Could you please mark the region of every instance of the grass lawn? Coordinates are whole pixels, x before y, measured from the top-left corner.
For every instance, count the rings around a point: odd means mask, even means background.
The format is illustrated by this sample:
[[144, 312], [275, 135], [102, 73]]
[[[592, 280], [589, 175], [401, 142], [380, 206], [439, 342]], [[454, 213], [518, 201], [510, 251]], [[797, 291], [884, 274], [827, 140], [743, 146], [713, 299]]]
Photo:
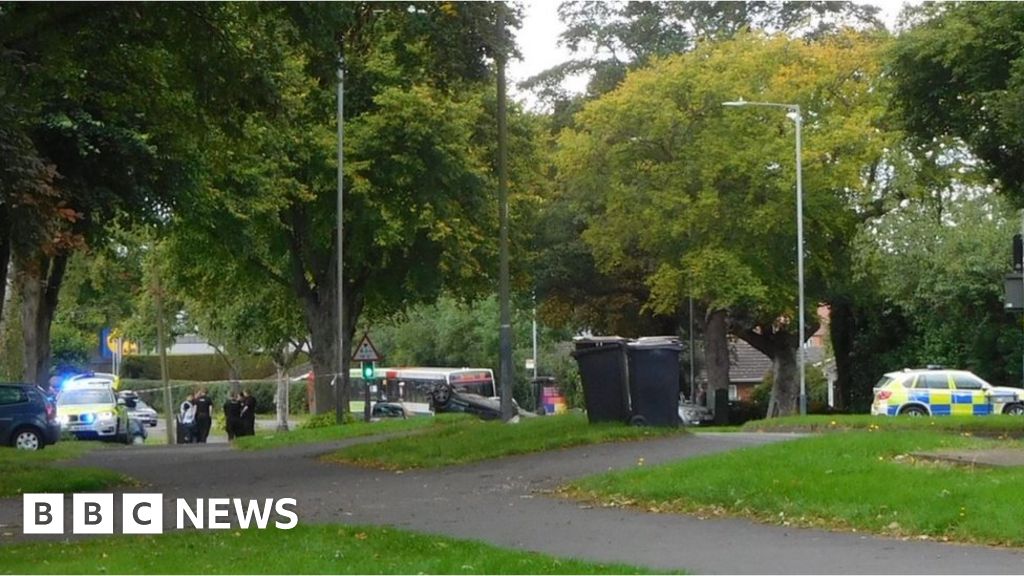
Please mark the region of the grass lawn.
[[125, 536], [94, 538], [66, 543], [40, 543], [2, 547], [4, 559], [0, 566], [0, 573], [31, 574], [358, 574], [624, 574], [650, 573], [642, 569], [623, 565], [597, 564], [499, 548], [477, 542], [417, 534], [388, 528], [319, 525], [298, 527], [292, 530], [184, 531], [155, 536]]
[[91, 468], [54, 468], [53, 463], [62, 460], [73, 459], [91, 450], [104, 448], [99, 442], [69, 441], [63, 440], [40, 451], [29, 452], [5, 447], [0, 448], [0, 497], [9, 497], [18, 496], [24, 492], [72, 492], [98, 490], [113, 486], [130, 482], [129, 478], [107, 470]]
[[921, 418], [873, 416], [868, 414], [859, 415], [820, 415], [798, 416], [758, 420], [748, 422], [742, 427], [742, 431], [787, 432], [820, 432], [865, 429], [904, 430], [934, 430], [1006, 438], [1024, 438], [1024, 417], [1008, 415], [919, 417]]
[[334, 441], [354, 437], [397, 432], [409, 431], [431, 427], [447, 419], [443, 417], [436, 418], [424, 416], [405, 419], [390, 419], [368, 423], [359, 421], [343, 425], [335, 425], [318, 428], [298, 428], [285, 432], [274, 432], [270, 433], [260, 432], [256, 435], [237, 438], [234, 442], [235, 447], [247, 450], [258, 450], [300, 444]]
[[325, 457], [328, 460], [386, 469], [436, 468], [513, 455], [555, 450], [568, 447], [612, 441], [635, 440], [685, 433], [682, 428], [633, 427], [615, 423], [591, 425], [582, 414], [568, 414], [523, 419], [517, 424], [505, 424], [498, 421], [484, 421], [474, 418], [439, 420], [437, 425], [411, 436], [391, 439], [378, 443], [348, 447]]
[[1011, 447], [1024, 449], [1018, 441], [984, 439], [964, 434], [954, 434], [925, 430], [875, 430], [834, 433], [662, 465], [600, 475], [578, 481], [567, 489], [569, 495], [603, 504], [635, 506], [657, 512], [679, 512], [705, 516], [726, 515], [745, 516], [772, 523], [870, 532], [898, 536], [1017, 546], [1024, 545], [1024, 502], [1019, 493], [1024, 484], [1024, 468], [971, 468], [918, 460], [907, 454], [944, 448], [976, 448]]

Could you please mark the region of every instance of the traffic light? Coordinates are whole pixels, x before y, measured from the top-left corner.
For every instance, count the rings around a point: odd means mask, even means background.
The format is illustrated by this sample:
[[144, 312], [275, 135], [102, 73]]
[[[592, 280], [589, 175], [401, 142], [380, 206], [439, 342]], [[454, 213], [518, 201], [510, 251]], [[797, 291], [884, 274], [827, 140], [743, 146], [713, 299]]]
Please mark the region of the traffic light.
[[368, 382], [374, 379], [375, 371], [373, 362], [362, 362], [362, 378], [364, 382]]

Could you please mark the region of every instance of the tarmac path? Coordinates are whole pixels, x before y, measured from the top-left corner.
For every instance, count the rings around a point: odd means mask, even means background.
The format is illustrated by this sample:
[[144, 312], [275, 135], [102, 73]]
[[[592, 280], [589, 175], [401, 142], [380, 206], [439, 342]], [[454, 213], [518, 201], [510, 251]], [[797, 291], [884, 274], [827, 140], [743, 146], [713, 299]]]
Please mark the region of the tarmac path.
[[[431, 471], [388, 472], [322, 462], [315, 457], [343, 446], [376, 440], [369, 438], [252, 452], [236, 450], [227, 445], [142, 446], [92, 452], [71, 465], [99, 466], [123, 472], [145, 484], [128, 492], [161, 492], [168, 503], [177, 498], [296, 498], [299, 522], [389, 525], [410, 530], [486, 541], [502, 547], [605, 562], [615, 562], [694, 573], [821, 574], [981, 574], [1024, 573], [1024, 550], [936, 543], [767, 525], [736, 518], [707, 519], [612, 508], [593, 508], [549, 495], [553, 489], [575, 478], [612, 469], [631, 467], [642, 457], [646, 465], [790, 439], [785, 434], [699, 433], [646, 441], [605, 444], [513, 457]], [[0, 499], [0, 525], [9, 536], [0, 539], [0, 544], [42, 537], [21, 535], [21, 499]], [[165, 506], [165, 524], [173, 524], [173, 503]]]

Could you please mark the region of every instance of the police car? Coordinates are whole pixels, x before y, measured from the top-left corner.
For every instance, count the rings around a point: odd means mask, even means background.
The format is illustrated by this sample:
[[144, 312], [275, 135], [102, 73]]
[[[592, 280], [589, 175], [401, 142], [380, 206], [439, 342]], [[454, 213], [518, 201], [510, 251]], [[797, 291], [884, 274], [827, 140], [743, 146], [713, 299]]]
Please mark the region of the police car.
[[871, 415], [907, 415], [911, 416], [940, 415], [955, 415], [1024, 414], [1024, 389], [1009, 387], [995, 387], [968, 371], [946, 369], [938, 367], [930, 367], [926, 369], [909, 369], [885, 374], [874, 388], [874, 399], [871, 409]]
[[73, 381], [66, 381], [57, 397], [57, 417], [63, 431], [71, 434], [80, 439], [90, 439], [111, 440], [126, 443], [130, 442], [131, 438], [128, 413], [123, 400], [119, 401], [109, 380], [98, 378], [86, 378]]

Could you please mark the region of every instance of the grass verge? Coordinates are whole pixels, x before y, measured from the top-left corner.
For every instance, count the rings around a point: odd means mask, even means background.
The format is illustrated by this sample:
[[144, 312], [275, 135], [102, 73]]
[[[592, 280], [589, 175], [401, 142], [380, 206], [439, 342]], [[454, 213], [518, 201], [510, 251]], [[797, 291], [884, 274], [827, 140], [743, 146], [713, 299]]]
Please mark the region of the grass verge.
[[920, 417], [921, 418], [862, 415], [820, 415], [798, 416], [758, 420], [748, 422], [742, 427], [742, 431], [785, 432], [820, 432], [869, 429], [876, 430], [924, 430], [966, 433], [982, 436], [1006, 438], [1024, 438], [1024, 417], [1008, 415]]
[[60, 468], [59, 471], [52, 465], [56, 462], [76, 458], [89, 451], [103, 447], [97, 442], [63, 441], [39, 451], [32, 452], [0, 447], [0, 497], [18, 496], [24, 492], [73, 492], [97, 490], [131, 482], [127, 477], [108, 470], [93, 468]]
[[391, 419], [374, 422], [355, 422], [343, 425], [335, 425], [317, 428], [298, 428], [287, 432], [261, 433], [254, 436], [246, 436], [234, 440], [234, 447], [246, 450], [259, 450], [301, 444], [335, 441], [355, 437], [416, 430], [430, 427], [447, 419], [443, 416], [435, 418], [423, 416], [406, 419]]
[[615, 423], [589, 424], [585, 416], [578, 414], [525, 418], [513, 426], [496, 421], [483, 421], [473, 418], [453, 420], [439, 420], [437, 425], [413, 436], [392, 439], [370, 445], [351, 446], [324, 457], [328, 460], [386, 469], [434, 468], [467, 463], [513, 455], [546, 451], [575, 446], [613, 441], [636, 440], [685, 433], [681, 428], [632, 427]]
[[580, 480], [566, 490], [570, 496], [606, 505], [636, 506], [654, 512], [672, 512], [710, 516], [729, 515], [750, 517], [768, 523], [846, 530], [862, 530], [891, 536], [1016, 546], [1024, 545], [1024, 501], [1015, 496], [1024, 482], [1024, 468], [970, 468], [917, 460], [909, 454], [946, 448], [977, 449], [1011, 446], [1024, 449], [1019, 442], [998, 441], [924, 430], [862, 431], [822, 435], [659, 466], [605, 474]]
[[388, 528], [322, 525], [318, 526], [300, 526], [291, 530], [189, 531], [157, 536], [126, 536], [87, 539], [63, 543], [38, 543], [3, 547], [4, 560], [0, 572], [20, 574], [415, 574], [626, 574], [650, 573], [644, 569], [616, 564], [599, 564], [502, 549], [478, 542], [417, 534]]

